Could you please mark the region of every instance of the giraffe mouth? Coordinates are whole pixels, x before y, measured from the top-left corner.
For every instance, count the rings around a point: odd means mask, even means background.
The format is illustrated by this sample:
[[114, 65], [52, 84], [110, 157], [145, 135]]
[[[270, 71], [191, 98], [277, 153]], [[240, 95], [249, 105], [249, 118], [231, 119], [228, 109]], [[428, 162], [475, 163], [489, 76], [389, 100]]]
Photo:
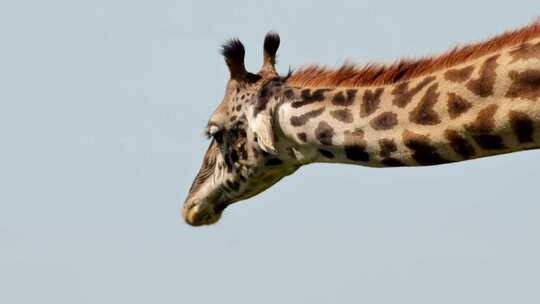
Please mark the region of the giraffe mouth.
[[224, 210], [229, 204], [225, 202], [221, 203], [215, 205], [203, 202], [204, 203], [199, 203], [196, 201], [189, 201], [184, 204], [182, 211], [182, 215], [186, 223], [192, 226], [197, 226], [210, 225], [214, 224], [219, 221]]

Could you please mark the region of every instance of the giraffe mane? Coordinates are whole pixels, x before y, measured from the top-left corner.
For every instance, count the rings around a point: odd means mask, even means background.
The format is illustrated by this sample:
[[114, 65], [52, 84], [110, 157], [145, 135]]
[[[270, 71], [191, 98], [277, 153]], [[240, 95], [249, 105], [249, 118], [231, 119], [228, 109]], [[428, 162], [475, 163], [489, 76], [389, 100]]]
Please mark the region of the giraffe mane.
[[326, 87], [353, 87], [390, 84], [424, 75], [475, 59], [503, 48], [521, 44], [540, 36], [540, 17], [526, 26], [515, 30], [509, 31], [482, 42], [467, 44], [463, 46], [457, 46], [438, 56], [432, 56], [415, 59], [402, 59], [392, 64], [369, 63], [362, 66], [347, 63], [336, 68], [330, 68], [319, 65], [310, 65], [301, 67], [286, 80], [287, 84], [295, 86]]

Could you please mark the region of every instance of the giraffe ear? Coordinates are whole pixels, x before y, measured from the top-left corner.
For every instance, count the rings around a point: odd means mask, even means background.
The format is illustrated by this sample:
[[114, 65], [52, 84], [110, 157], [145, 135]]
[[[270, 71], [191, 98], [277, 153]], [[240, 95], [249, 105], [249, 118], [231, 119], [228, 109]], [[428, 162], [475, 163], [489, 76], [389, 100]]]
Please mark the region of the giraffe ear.
[[260, 75], [265, 76], [279, 76], [275, 68], [276, 59], [276, 54], [280, 44], [280, 36], [275, 32], [268, 32], [265, 37], [264, 44], [264, 48], [263, 65], [259, 73]]
[[236, 80], [244, 79], [248, 73], [245, 68], [244, 61], [245, 53], [245, 49], [243, 45], [240, 40], [236, 39], [231, 39], [222, 46], [221, 53], [224, 57], [224, 58], [229, 70], [231, 79], [238, 79]]

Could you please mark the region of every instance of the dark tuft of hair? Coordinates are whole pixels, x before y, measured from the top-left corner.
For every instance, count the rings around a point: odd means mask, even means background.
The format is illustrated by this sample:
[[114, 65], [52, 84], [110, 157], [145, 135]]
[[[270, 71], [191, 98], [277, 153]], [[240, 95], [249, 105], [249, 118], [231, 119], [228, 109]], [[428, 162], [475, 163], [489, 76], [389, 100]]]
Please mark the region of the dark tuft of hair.
[[274, 57], [279, 47], [280, 43], [280, 37], [278, 33], [271, 31], [266, 34], [264, 42], [264, 51], [269, 55], [273, 57]]
[[225, 58], [227, 60], [233, 62], [240, 63], [244, 61], [245, 51], [245, 49], [243, 45], [239, 39], [236, 38], [228, 40], [226, 43], [223, 44], [221, 49], [221, 53]]

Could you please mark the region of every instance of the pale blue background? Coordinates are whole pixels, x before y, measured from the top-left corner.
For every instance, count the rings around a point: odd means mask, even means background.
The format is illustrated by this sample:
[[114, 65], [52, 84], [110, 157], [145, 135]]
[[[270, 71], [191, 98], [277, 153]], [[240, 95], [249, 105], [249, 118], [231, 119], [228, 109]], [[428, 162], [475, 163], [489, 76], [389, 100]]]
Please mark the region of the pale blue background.
[[540, 152], [532, 151], [440, 167], [384, 170], [334, 165], [309, 165], [261, 195], [227, 210], [220, 224], [204, 228], [189, 227], [178, 217], [181, 205], [208, 143], [201, 134], [202, 127], [222, 96], [227, 74], [217, 49], [226, 38], [238, 36], [246, 43], [248, 69], [260, 67], [262, 38], [268, 29], [280, 31], [282, 38], [278, 67], [282, 72], [305, 63], [338, 64], [349, 58], [362, 63], [370, 59], [390, 61], [401, 56], [418, 56], [442, 51], [455, 44], [482, 38], [528, 23], [540, 14], [539, 1], [372, 1], [265, 1], [20, 1], [1, 1], [0, 14], [0, 303], [453, 303], [540, 303], [540, 206], [539, 202]]

